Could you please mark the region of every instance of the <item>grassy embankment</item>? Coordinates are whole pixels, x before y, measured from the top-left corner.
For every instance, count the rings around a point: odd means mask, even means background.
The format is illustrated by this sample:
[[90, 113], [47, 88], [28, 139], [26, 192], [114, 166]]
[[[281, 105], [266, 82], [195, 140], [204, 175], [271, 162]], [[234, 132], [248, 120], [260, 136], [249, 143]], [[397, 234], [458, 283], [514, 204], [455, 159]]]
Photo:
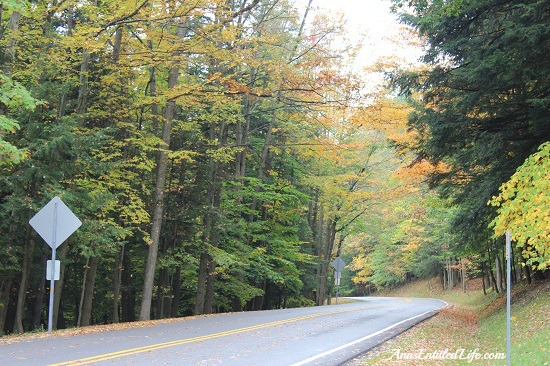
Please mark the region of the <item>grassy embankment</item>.
[[[448, 302], [453, 306], [444, 310], [438, 315], [422, 323], [356, 360], [355, 365], [468, 365], [506, 365], [506, 360], [477, 360], [473, 362], [452, 360], [404, 360], [388, 359], [398, 349], [403, 353], [416, 353], [423, 348], [427, 353], [448, 350], [454, 352], [461, 349], [465, 350], [465, 355], [474, 350], [480, 354], [491, 353], [506, 353], [506, 299], [505, 294], [498, 295], [492, 292], [484, 296], [479, 280], [469, 281], [467, 293], [462, 292], [460, 284], [454, 291], [442, 291], [437, 280], [425, 280], [414, 282], [393, 291], [378, 292], [378, 296], [417, 297], [439, 298]], [[513, 288], [511, 314], [512, 318], [511, 335], [512, 365], [550, 365], [550, 281], [545, 281], [529, 286], [525, 284], [518, 285]]]

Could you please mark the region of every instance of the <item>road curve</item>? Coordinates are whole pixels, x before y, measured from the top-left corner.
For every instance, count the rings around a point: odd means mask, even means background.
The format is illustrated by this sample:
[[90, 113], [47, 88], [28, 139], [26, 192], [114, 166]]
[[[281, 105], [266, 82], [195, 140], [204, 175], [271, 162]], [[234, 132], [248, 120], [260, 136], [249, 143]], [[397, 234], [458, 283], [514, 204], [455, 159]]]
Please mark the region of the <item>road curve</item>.
[[7, 366], [38, 365], [74, 366], [79, 365], [208, 365], [265, 366], [338, 365], [362, 353], [435, 313], [445, 305], [443, 301], [432, 299], [363, 297], [352, 303], [318, 307], [251, 312], [232, 313], [190, 318], [138, 328], [72, 336], [31, 339], [13, 343], [0, 340], [0, 363]]

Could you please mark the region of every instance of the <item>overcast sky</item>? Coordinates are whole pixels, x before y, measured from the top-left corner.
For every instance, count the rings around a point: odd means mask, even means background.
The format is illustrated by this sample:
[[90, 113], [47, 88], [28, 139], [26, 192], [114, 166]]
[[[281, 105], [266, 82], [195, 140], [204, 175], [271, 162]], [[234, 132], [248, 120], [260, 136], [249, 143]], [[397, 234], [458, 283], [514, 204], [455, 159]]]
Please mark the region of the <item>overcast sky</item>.
[[[360, 66], [365, 66], [371, 64], [381, 57], [396, 55], [400, 57], [405, 58], [410, 62], [415, 62], [420, 55], [420, 51], [416, 48], [408, 47], [390, 40], [403, 38], [399, 36], [399, 30], [401, 26], [398, 22], [396, 15], [390, 12], [391, 1], [387, 0], [313, 0], [312, 7], [324, 9], [329, 12], [339, 12], [343, 13], [348, 22], [349, 36], [350, 40], [357, 42], [362, 42], [363, 46], [357, 61]], [[307, 0], [298, 0], [299, 3], [307, 4]]]

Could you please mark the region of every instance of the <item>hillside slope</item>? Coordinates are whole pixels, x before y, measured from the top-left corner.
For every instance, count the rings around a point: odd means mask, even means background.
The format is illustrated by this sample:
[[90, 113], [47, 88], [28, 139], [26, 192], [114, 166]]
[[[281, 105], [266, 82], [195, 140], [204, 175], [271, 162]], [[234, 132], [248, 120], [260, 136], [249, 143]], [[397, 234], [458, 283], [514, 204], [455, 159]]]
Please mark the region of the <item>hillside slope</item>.
[[[478, 279], [469, 282], [465, 294], [460, 286], [452, 291], [442, 291], [437, 280], [418, 280], [392, 291], [379, 292], [377, 296], [416, 297], [425, 297], [438, 298], [449, 302], [452, 306], [444, 310], [440, 314], [405, 332], [374, 350], [346, 364], [346, 366], [373, 365], [506, 365], [506, 360], [483, 360], [484, 357], [502, 357], [506, 352], [506, 299], [505, 294], [496, 295], [493, 291], [484, 296]], [[521, 284], [514, 286], [512, 300], [512, 365], [550, 365], [550, 287], [550, 279], [529, 285]], [[456, 355], [466, 358], [462, 360], [452, 359]], [[431, 357], [440, 358], [446, 356], [450, 359], [426, 359]]]

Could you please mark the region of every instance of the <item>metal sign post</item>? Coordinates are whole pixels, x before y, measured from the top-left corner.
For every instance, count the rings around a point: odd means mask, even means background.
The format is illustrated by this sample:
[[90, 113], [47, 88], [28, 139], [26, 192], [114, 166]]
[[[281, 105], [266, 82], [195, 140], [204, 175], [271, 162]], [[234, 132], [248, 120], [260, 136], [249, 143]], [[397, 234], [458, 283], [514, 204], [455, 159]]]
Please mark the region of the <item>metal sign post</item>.
[[336, 304], [338, 303], [339, 289], [340, 282], [341, 276], [341, 270], [345, 267], [346, 263], [339, 257], [336, 257], [330, 264], [335, 270], [335, 275], [336, 295]]
[[57, 230], [57, 207], [58, 205], [56, 201], [54, 204], [53, 235], [51, 249], [52, 247], [52, 263], [50, 277], [50, 295], [49, 299], [48, 322], [48, 333], [52, 332], [53, 317], [54, 301], [54, 297], [55, 291], [54, 293], [55, 279], [55, 271], [57, 240], [56, 236]]
[[507, 230], [506, 235], [506, 247], [507, 269], [507, 365], [510, 366], [511, 364], [511, 260], [512, 262], [511, 253], [511, 232]]
[[56, 275], [59, 273], [59, 261], [55, 260], [57, 247], [63, 243], [70, 235], [80, 227], [82, 223], [62, 201], [57, 195], [37, 213], [29, 222], [29, 223], [35, 230], [46, 242], [52, 249], [52, 258], [47, 277], [50, 281], [50, 291], [48, 321], [48, 332], [51, 333], [53, 326], [54, 289], [55, 281], [60, 278]]
[[336, 293], [336, 297], [335, 301], [337, 305], [338, 304], [339, 290], [339, 288], [341, 276], [342, 273], [339, 271], [335, 271], [334, 273], [335, 277]]

